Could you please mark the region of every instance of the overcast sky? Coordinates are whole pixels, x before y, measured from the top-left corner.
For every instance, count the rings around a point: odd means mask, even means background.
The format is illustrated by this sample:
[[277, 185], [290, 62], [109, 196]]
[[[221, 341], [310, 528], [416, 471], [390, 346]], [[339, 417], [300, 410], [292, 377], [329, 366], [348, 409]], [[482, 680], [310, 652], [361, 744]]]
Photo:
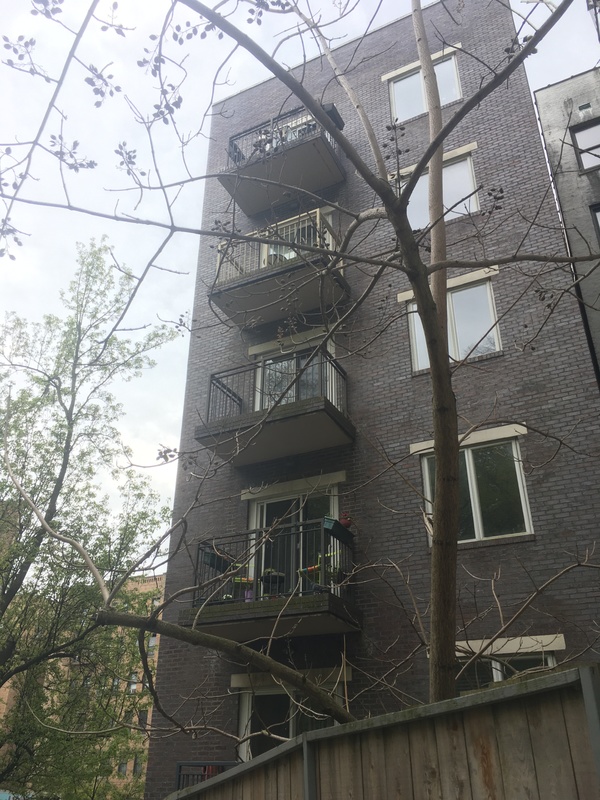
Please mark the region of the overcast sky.
[[[125, 37], [97, 30], [84, 38], [81, 46], [82, 60], [99, 68], [112, 64], [104, 73], [113, 75], [123, 91], [96, 110], [82, 67], [76, 67], [66, 82], [58, 104], [66, 117], [62, 123], [67, 138], [80, 140], [80, 154], [98, 161], [99, 168], [70, 182], [72, 203], [110, 214], [113, 209], [145, 218], [168, 220], [161, 198], [144, 198], [139, 204], [130, 190], [126, 177], [115, 169], [118, 160], [113, 151], [122, 140], [138, 150], [138, 164], [155, 172], [142, 125], [132, 123], [131, 107], [145, 109], [151, 101], [152, 81], [136, 63], [153, 44], [148, 35], [159, 32], [167, 3], [162, 0], [119, 0], [119, 20], [127, 29]], [[13, 213], [12, 222], [27, 235], [15, 261], [0, 259], [0, 311], [13, 310], [32, 320], [59, 309], [58, 288], [66, 286], [74, 267], [75, 242], [108, 236], [117, 258], [138, 273], [164, 239], [164, 231], [55, 210], [21, 206]], [[139, 464], [154, 465], [158, 444], [178, 446], [188, 340], [183, 336], [158, 354], [158, 366], [139, 381], [119, 387], [119, 397], [125, 407], [124, 434]], [[130, 324], [174, 318], [191, 310], [197, 242], [196, 236], [179, 233], [155, 262], [169, 272], [154, 270], [141, 292]], [[578, 0], [526, 67], [534, 89], [596, 66], [600, 50], [585, 0]], [[40, 123], [52, 85], [2, 67], [0, 71], [0, 145], [31, 140]], [[0, 34], [13, 39], [20, 35], [37, 38], [36, 56], [53, 76], [58, 72], [73, 38], [40, 17], [31, 16], [27, 0], [0, 0]], [[198, 129], [211, 101], [212, 73], [229, 47], [212, 36], [195, 46], [184, 67], [194, 79], [185, 91], [179, 125], [183, 135]], [[248, 56], [239, 51], [220, 74], [214, 97], [227, 96], [267, 77]], [[55, 160], [40, 153], [33, 162], [31, 186], [24, 195], [55, 202], [61, 199]], [[164, 181], [179, 180], [185, 173], [169, 127], [156, 137], [155, 151]], [[177, 224], [200, 227], [202, 182], [188, 185], [177, 202]], [[355, 37], [368, 24], [378, 3], [373, 0], [361, 0], [352, 21], [337, 32], [342, 40]], [[207, 140], [200, 135], [187, 147], [187, 164], [191, 174], [202, 175]], [[374, 28], [400, 16], [408, 9], [410, 0], [383, 0]], [[63, 0], [64, 19], [75, 25], [89, 4], [80, 0]], [[152, 470], [157, 487], [166, 498], [172, 492], [174, 469]], [[274, 39], [273, 27], [252, 28], [253, 36], [270, 47]], [[42, 141], [60, 132], [60, 122], [55, 114], [46, 128]], [[285, 63], [292, 65], [300, 60], [292, 44], [282, 51]], [[513, 7], [527, 14], [532, 5], [513, 0]], [[185, 10], [179, 22], [194, 21], [191, 13]], [[332, 9], [332, 0], [322, 0], [322, 7]], [[109, 14], [111, 0], [102, 13]]]

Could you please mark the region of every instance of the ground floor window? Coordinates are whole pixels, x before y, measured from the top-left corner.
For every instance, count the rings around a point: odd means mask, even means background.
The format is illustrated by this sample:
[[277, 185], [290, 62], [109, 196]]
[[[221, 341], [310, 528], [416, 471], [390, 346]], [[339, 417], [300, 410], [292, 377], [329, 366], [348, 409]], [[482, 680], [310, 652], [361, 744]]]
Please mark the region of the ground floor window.
[[239, 734], [241, 739], [240, 754], [243, 760], [254, 758], [303, 733], [333, 725], [332, 719], [312, 709], [309, 702], [297, 693], [279, 692], [241, 692], [240, 697], [240, 709]]
[[541, 668], [557, 666], [557, 654], [565, 649], [565, 637], [561, 634], [544, 635], [528, 636], [496, 639], [482, 656], [464, 668], [471, 655], [482, 651], [486, 644], [486, 640], [474, 640], [467, 642], [457, 642], [457, 694], [473, 691], [511, 678], [520, 673]]

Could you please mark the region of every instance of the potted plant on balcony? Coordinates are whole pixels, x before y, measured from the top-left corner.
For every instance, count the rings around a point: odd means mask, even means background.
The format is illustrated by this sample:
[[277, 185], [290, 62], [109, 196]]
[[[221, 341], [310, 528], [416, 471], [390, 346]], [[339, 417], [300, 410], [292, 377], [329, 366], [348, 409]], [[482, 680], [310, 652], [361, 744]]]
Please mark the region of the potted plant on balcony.
[[266, 594], [280, 594], [283, 590], [285, 579], [285, 574], [271, 567], [264, 569], [260, 579], [263, 585], [264, 590]]

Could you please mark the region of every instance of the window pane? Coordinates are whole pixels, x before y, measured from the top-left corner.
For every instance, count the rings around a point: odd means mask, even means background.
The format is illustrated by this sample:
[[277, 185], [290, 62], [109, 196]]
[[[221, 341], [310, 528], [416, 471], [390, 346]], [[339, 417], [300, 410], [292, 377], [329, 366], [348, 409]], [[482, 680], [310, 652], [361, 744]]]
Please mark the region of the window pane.
[[398, 120], [402, 121], [421, 114], [425, 112], [425, 105], [420, 70], [406, 77], [401, 78], [392, 84], [393, 98], [393, 113]]
[[[493, 668], [491, 659], [479, 658], [473, 663], [457, 678], [456, 685], [457, 695], [483, 688], [493, 682]], [[459, 672], [461, 667], [462, 669], [463, 664], [459, 664]]]
[[[473, 286], [450, 290], [448, 294], [449, 316], [448, 320], [450, 355], [457, 360], [497, 351], [499, 347], [499, 341], [495, 330], [488, 330], [495, 321], [489, 294], [491, 290], [488, 284], [480, 284]], [[427, 369], [429, 365], [425, 339], [421, 321], [416, 311], [416, 305], [412, 303], [408, 306], [411, 341], [412, 364], [414, 370]]]
[[600, 167], [600, 123], [576, 132], [575, 137], [579, 150], [579, 154], [582, 166], [584, 169]]
[[512, 443], [507, 442], [489, 446], [472, 449], [475, 470], [484, 537], [489, 537], [526, 532], [526, 528], [516, 471], [517, 465], [514, 457]]
[[[444, 219], [449, 220], [477, 211], [479, 207], [477, 193], [473, 194], [475, 190], [474, 176], [470, 157], [445, 164], [443, 168], [443, 193], [444, 207], [447, 211]], [[428, 190], [429, 178], [426, 172], [418, 181], [409, 201], [408, 214], [410, 223], [413, 229], [425, 228], [429, 223], [429, 211]]]
[[497, 338], [494, 331], [490, 329], [494, 322], [492, 318], [487, 283], [452, 291], [449, 295], [449, 299], [452, 305], [455, 343], [456, 352], [451, 352], [452, 356], [458, 360], [496, 351], [498, 349]]
[[413, 229], [418, 229], [425, 228], [429, 223], [428, 187], [429, 181], [428, 173], [424, 173], [418, 181], [411, 195], [408, 208], [408, 215], [410, 224]]
[[411, 337], [411, 347], [413, 367], [414, 370], [427, 369], [429, 365], [428, 355], [424, 333], [421, 321], [416, 310], [416, 304], [409, 304], [409, 322]]
[[[322, 377], [324, 377], [323, 362], [323, 356], [317, 355], [306, 369], [300, 378], [297, 385], [298, 399], [302, 400], [326, 395], [325, 386], [322, 385]], [[303, 368], [310, 354], [303, 354], [298, 357], [297, 368], [299, 370]]]
[[251, 737], [250, 744], [252, 756], [256, 757], [281, 744], [282, 740], [260, 733], [265, 730], [276, 736], [288, 738], [289, 734], [289, 719], [290, 703], [287, 694], [275, 694], [273, 695], [255, 695], [253, 699], [253, 711], [251, 719], [250, 732], [258, 735]]
[[444, 165], [443, 173], [444, 187], [443, 193], [445, 209], [453, 209], [446, 214], [446, 221], [478, 210], [478, 203], [477, 196], [473, 194], [475, 187], [470, 157]]
[[435, 64], [434, 68], [438, 84], [438, 88], [440, 96], [440, 101], [442, 106], [459, 99], [460, 93], [455, 58], [452, 57]]
[[[459, 541], [472, 539], [475, 538], [475, 532], [470, 494], [465, 455], [463, 450], [459, 455]], [[427, 472], [427, 477], [430, 489], [431, 498], [432, 504], [435, 499], [435, 459], [432, 455], [425, 459]]]

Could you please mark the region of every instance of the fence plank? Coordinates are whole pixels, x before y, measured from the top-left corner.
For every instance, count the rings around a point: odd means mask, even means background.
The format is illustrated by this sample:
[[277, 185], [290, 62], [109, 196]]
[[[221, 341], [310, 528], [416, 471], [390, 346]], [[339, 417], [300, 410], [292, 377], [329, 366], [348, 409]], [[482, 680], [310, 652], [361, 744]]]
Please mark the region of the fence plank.
[[515, 800], [505, 795], [500, 760], [495, 733], [493, 713], [490, 707], [482, 707], [465, 710], [464, 717], [464, 727], [471, 784], [472, 799], [477, 800]]
[[290, 775], [290, 800], [303, 800], [304, 794], [303, 754], [301, 750], [290, 755], [286, 760], [288, 763], [288, 771]]
[[413, 783], [412, 779], [410, 745], [408, 727], [404, 725], [384, 731], [384, 751], [385, 755], [383, 767], [386, 775], [387, 795], [387, 800], [413, 800]]
[[505, 794], [507, 798], [515, 798], [522, 797], [528, 800], [543, 800], [540, 796], [526, 710], [522, 703], [513, 702], [509, 704], [498, 704], [494, 709], [495, 728], [503, 777]]
[[321, 789], [320, 800], [363, 800], [363, 787], [360, 745], [360, 737], [354, 736], [336, 738], [327, 743], [319, 741], [319, 778], [321, 782]]
[[410, 741], [411, 766], [413, 786], [413, 794], [414, 800], [443, 800], [439, 768], [434, 722], [429, 720], [418, 720], [411, 724], [409, 733]]
[[263, 766], [264, 778], [264, 800], [279, 800], [278, 777], [278, 771], [277, 762], [268, 762]]
[[569, 745], [560, 696], [556, 693], [552, 694], [546, 693], [541, 695], [535, 695], [527, 699], [527, 713], [533, 750], [536, 766], [540, 795], [545, 800], [577, 800], [578, 795], [573, 772], [573, 766], [569, 756]]
[[470, 779], [462, 714], [450, 714], [435, 720], [435, 730], [440, 771], [440, 781], [444, 800], [464, 800], [471, 796]]
[[361, 744], [362, 782], [364, 800], [379, 800], [390, 797], [387, 788], [385, 766], [385, 738], [382, 731], [371, 731], [363, 734]]
[[561, 690], [561, 699], [567, 734], [578, 793], [580, 800], [591, 798], [595, 800], [600, 797], [600, 782], [590, 741], [590, 734], [586, 720], [586, 714], [583, 697], [579, 688]]

